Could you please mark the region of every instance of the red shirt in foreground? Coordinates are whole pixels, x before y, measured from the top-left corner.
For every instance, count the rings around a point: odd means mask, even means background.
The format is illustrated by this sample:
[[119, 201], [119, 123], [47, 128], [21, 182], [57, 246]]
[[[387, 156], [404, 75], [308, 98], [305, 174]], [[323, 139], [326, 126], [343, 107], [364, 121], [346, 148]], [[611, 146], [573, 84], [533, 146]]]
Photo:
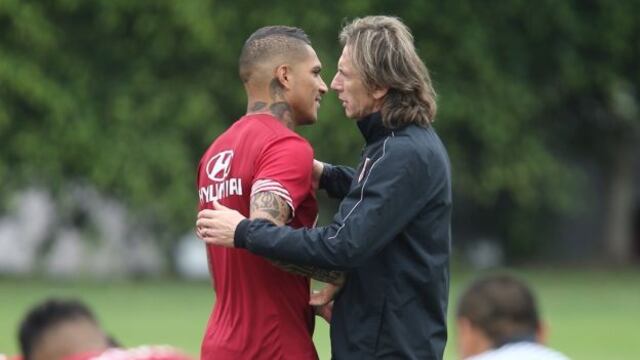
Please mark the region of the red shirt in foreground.
[[[312, 340], [314, 321], [313, 309], [309, 306], [309, 278], [291, 274], [277, 268], [265, 259], [252, 254], [245, 250], [207, 246], [207, 252], [216, 294], [216, 302], [203, 340], [201, 358], [205, 360], [261, 360], [293, 359], [298, 360], [316, 360], [317, 356]], [[312, 185], [313, 150], [307, 141], [286, 127], [275, 117], [265, 114], [245, 115], [213, 142], [200, 161], [197, 177], [197, 181], [200, 209], [212, 209], [214, 199], [248, 217], [251, 194], [266, 191], [275, 192], [288, 203], [295, 216], [288, 225], [295, 227], [313, 227], [317, 214], [317, 205]]]

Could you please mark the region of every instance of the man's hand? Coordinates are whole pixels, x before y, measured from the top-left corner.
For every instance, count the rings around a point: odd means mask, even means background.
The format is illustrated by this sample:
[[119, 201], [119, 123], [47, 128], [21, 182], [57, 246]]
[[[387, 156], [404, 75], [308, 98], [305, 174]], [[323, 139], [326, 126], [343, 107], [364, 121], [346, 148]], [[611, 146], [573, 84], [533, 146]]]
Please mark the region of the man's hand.
[[331, 322], [332, 315], [332, 311], [334, 303], [332, 300], [330, 303], [323, 305], [313, 306], [315, 314], [321, 317], [330, 324]]
[[312, 186], [315, 191], [319, 188], [320, 181], [324, 168], [324, 163], [314, 159], [313, 161], [312, 180]]
[[234, 247], [234, 235], [238, 224], [246, 218], [238, 212], [223, 206], [217, 202], [214, 202], [214, 210], [210, 210], [206, 209], [199, 212], [196, 224], [196, 232], [197, 236], [208, 244], [229, 247]]
[[310, 305], [318, 306], [325, 305], [329, 303], [334, 299], [337, 292], [341, 289], [343, 284], [337, 285], [328, 283], [321, 290], [317, 291], [312, 291], [310, 298]]

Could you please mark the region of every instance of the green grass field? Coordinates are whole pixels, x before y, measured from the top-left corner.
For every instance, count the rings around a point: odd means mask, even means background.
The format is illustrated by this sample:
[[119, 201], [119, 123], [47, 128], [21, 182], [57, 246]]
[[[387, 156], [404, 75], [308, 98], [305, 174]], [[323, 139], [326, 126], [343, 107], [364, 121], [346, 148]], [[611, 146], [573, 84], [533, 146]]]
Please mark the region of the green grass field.
[[[31, 305], [48, 296], [78, 297], [91, 305], [105, 328], [126, 346], [163, 343], [177, 346], [194, 355], [198, 354], [200, 340], [214, 297], [208, 283], [197, 283], [177, 281], [105, 282], [52, 282], [0, 279], [0, 353], [17, 354], [16, 329], [20, 318]], [[543, 315], [550, 329], [549, 344], [575, 359], [588, 360], [614, 359], [619, 360], [640, 358], [640, 338], [637, 327], [640, 316], [640, 270], [613, 271], [536, 269], [515, 271], [536, 288]], [[322, 360], [330, 358], [328, 326], [319, 317], [314, 338]], [[454, 271], [451, 296], [450, 319], [458, 292], [473, 276], [470, 272]], [[457, 359], [455, 348], [455, 328], [450, 320], [450, 339], [444, 359]]]

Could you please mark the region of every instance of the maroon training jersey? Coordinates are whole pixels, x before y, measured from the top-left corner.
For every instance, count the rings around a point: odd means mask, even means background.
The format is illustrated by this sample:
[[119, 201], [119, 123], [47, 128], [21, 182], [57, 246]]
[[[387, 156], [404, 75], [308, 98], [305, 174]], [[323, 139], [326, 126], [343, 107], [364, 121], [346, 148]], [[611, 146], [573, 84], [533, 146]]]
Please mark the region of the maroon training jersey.
[[[216, 294], [216, 301], [202, 344], [202, 359], [211, 360], [263, 359], [267, 360], [288, 359], [297, 360], [318, 359], [312, 340], [314, 321], [313, 309], [309, 306], [309, 279], [280, 270], [266, 260], [243, 249], [235, 249], [207, 246], [208, 259]], [[249, 217], [250, 195], [264, 191], [276, 193], [288, 203], [294, 215], [289, 225], [296, 228], [314, 226], [317, 214], [317, 205], [312, 185], [313, 150], [306, 140], [286, 127], [275, 117], [265, 114], [245, 115], [213, 142], [200, 161], [197, 178], [200, 209], [211, 209], [214, 200]]]

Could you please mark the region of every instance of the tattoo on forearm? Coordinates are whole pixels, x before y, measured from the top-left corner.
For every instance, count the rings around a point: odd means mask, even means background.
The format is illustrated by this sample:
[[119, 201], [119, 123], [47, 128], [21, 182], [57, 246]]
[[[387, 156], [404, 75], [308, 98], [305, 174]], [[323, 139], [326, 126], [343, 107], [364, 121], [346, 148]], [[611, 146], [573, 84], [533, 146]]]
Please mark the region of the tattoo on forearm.
[[[251, 198], [250, 207], [251, 218], [265, 218], [279, 225], [284, 225], [289, 219], [291, 212], [289, 205], [279, 196], [272, 192], [261, 192], [256, 194]], [[312, 278], [316, 280], [337, 285], [343, 284], [345, 278], [343, 272], [339, 271], [323, 269], [314, 266], [296, 265], [274, 260], [269, 260], [276, 266], [288, 272]]]
[[253, 196], [251, 200], [250, 207], [251, 217], [257, 216], [260, 217], [266, 217], [263, 215], [268, 215], [269, 219], [279, 225], [283, 225], [288, 221], [291, 211], [287, 203], [279, 196], [271, 192], [260, 192]]
[[269, 260], [275, 265], [285, 271], [298, 275], [309, 277], [319, 281], [336, 285], [343, 285], [345, 277], [344, 272], [333, 270], [329, 270], [312, 266], [291, 264], [276, 260]]

